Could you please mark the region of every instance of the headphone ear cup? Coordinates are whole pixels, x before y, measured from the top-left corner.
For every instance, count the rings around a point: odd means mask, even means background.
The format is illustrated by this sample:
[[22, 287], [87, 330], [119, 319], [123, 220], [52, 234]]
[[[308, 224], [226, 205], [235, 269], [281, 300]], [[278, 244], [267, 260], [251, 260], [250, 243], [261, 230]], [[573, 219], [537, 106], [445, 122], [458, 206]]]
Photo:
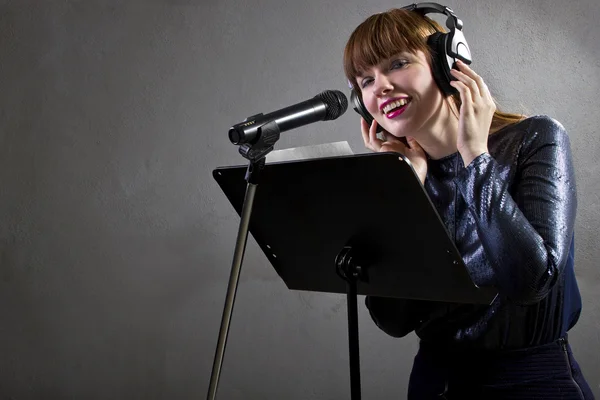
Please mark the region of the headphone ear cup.
[[448, 37], [448, 33], [436, 32], [430, 35], [427, 42], [430, 48], [432, 55], [432, 70], [433, 76], [438, 86], [443, 93], [448, 96], [457, 93], [457, 90], [448, 83], [454, 79], [450, 73], [451, 66], [448, 64], [445, 45]]
[[[365, 106], [360, 96], [356, 92], [354, 88], [351, 88], [350, 101], [352, 105], [354, 110], [366, 121], [369, 126], [371, 125], [374, 119], [368, 111]], [[383, 129], [378, 123], [376, 132], [382, 132]]]

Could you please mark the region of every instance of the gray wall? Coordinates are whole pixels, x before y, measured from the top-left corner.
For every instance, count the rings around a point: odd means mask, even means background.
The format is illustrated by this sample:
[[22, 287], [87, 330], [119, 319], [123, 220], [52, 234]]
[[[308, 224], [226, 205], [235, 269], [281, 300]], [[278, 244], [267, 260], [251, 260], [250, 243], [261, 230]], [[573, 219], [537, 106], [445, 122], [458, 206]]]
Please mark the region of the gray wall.
[[[272, 111], [308, 98], [325, 89], [345, 89], [341, 65], [341, 50], [351, 30], [368, 15], [399, 5], [393, 1], [323, 0], [297, 1], [173, 0], [144, 5], [71, 1], [3, 1], [0, 10], [0, 399], [192, 399], [206, 396], [239, 219], [210, 175], [216, 166], [245, 163], [227, 139], [227, 127], [254, 113]], [[577, 171], [579, 202], [576, 268], [585, 306], [581, 320], [571, 332], [572, 346], [596, 395], [600, 397], [600, 316], [599, 175], [598, 102], [600, 66], [600, 4], [597, 0], [557, 1], [456, 0], [451, 5], [463, 20], [476, 61], [474, 65], [505, 109], [548, 114], [560, 120], [570, 132]], [[219, 393], [221, 399], [349, 399], [345, 296], [289, 292], [250, 238], [240, 282]], [[363, 394], [365, 399], [403, 398], [416, 345], [415, 335], [397, 341], [376, 329], [359, 298]], [[355, 152], [363, 152], [356, 115], [350, 111], [333, 123], [319, 123], [283, 135], [279, 148], [348, 140]]]

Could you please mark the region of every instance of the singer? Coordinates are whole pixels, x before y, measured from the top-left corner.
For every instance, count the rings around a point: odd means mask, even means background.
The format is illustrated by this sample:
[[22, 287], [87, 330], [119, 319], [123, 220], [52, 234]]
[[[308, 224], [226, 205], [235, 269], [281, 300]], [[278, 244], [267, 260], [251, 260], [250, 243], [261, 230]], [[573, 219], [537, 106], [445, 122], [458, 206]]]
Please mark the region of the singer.
[[[366, 305], [374, 322], [381, 330], [394, 337], [403, 337], [414, 330], [420, 340], [409, 381], [408, 399], [592, 399], [593, 395], [572, 353], [566, 334], [578, 321], [582, 306], [574, 271], [574, 226], [577, 205], [575, 180], [569, 139], [564, 127], [558, 121], [545, 115], [525, 116], [499, 111], [485, 81], [471, 66], [471, 54], [462, 31], [462, 23], [449, 8], [433, 3], [424, 3], [372, 15], [357, 27], [351, 35], [344, 50], [344, 69], [362, 116], [360, 126], [365, 145], [371, 151], [400, 153], [409, 159], [460, 252], [474, 282], [480, 286], [494, 286], [500, 294], [490, 306], [478, 306], [372, 297], [366, 297]], [[432, 12], [447, 14], [447, 30], [425, 15]], [[376, 135], [381, 128], [383, 137]]]

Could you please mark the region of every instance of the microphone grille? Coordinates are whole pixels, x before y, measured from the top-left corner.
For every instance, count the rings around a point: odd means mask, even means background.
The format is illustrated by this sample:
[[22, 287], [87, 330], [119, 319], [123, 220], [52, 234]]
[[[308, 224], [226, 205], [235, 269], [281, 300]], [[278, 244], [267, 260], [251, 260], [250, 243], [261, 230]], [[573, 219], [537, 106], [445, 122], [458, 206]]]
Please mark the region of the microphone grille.
[[326, 105], [326, 114], [324, 120], [332, 120], [336, 119], [346, 112], [348, 106], [348, 102], [347, 98], [341, 91], [335, 90], [327, 90], [314, 97], [316, 97], [323, 101]]

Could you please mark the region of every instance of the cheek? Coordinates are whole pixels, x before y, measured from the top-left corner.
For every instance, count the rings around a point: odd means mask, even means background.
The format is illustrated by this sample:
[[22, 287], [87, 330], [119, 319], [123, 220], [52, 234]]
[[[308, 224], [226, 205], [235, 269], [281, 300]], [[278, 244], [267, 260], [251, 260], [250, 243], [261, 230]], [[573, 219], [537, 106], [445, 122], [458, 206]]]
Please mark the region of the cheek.
[[439, 90], [435, 81], [431, 73], [426, 73], [428, 74], [422, 74], [424, 75], [420, 78], [421, 92], [429, 96], [434, 96], [438, 94]]
[[424, 71], [415, 70], [415, 71], [411, 73], [407, 80], [411, 83], [412, 90], [418, 95], [422, 95], [428, 92], [432, 81], [432, 77], [424, 73]]
[[363, 92], [362, 97], [363, 103], [369, 112], [369, 113], [373, 115], [374, 114], [378, 111], [377, 101], [375, 96], [371, 95], [367, 92]]

